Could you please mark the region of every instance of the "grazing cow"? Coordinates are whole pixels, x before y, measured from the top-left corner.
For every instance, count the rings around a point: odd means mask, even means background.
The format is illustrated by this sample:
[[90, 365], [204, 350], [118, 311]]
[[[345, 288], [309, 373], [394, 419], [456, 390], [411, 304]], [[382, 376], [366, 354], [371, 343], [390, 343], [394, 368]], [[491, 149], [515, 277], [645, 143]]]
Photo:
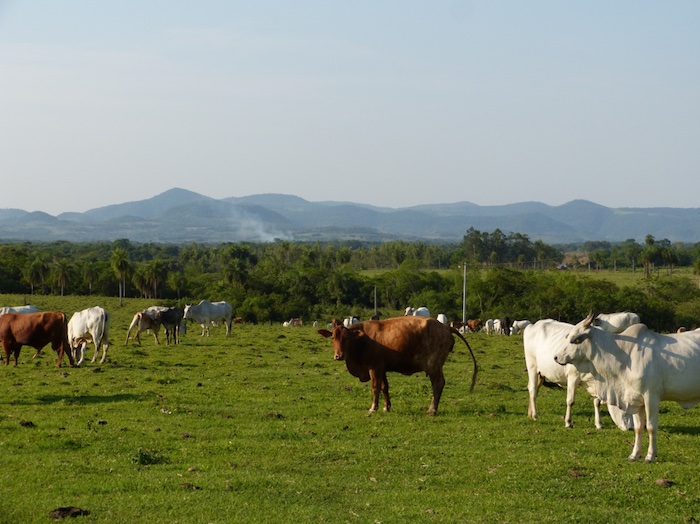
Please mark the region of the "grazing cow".
[[52, 347], [58, 354], [56, 367], [60, 367], [65, 352], [68, 356], [72, 368], [75, 364], [67, 336], [67, 320], [64, 313], [52, 311], [47, 312], [27, 313], [23, 314], [9, 313], [0, 316], [0, 340], [2, 340], [6, 367], [9, 363], [10, 355], [14, 355], [15, 365], [17, 365], [20, 350], [23, 345], [34, 347], [36, 351], [32, 358], [36, 358], [42, 348], [50, 343]]
[[37, 306], [31, 305], [25, 305], [23, 306], [8, 306], [0, 308], [0, 316], [7, 313], [12, 313], [19, 314], [39, 312], [41, 310]]
[[[100, 346], [102, 347], [102, 357], [99, 363], [104, 363], [109, 345], [109, 332], [110, 316], [103, 308], [96, 306], [80, 311], [76, 312], [71, 316], [67, 327], [68, 333], [67, 335], [71, 350], [73, 352], [76, 365], [80, 366], [83, 362], [85, 349], [88, 343], [92, 341], [96, 347], [91, 362], [94, 363], [97, 357]], [[78, 358], [78, 351], [80, 355]]]
[[448, 324], [448, 320], [446, 315], [441, 313], [439, 314], [438, 314], [436, 318], [438, 321], [439, 322], [446, 325]]
[[389, 411], [391, 406], [386, 372], [395, 371], [409, 376], [420, 371], [425, 372], [431, 380], [433, 395], [428, 414], [436, 414], [445, 381], [443, 371], [443, 365], [454, 345], [453, 333], [457, 335], [468, 347], [474, 362], [474, 373], [472, 378], [471, 391], [474, 387], [477, 371], [477, 363], [469, 344], [459, 332], [430, 318], [414, 317], [397, 317], [384, 320], [362, 322], [348, 328], [338, 325], [334, 327], [332, 332], [322, 329], [317, 332], [327, 338], [332, 337], [335, 360], [345, 361], [348, 371], [362, 382], [372, 381], [373, 398], [370, 414], [378, 409], [380, 390], [384, 396], [384, 411]]
[[141, 346], [140, 335], [143, 331], [152, 330], [156, 344], [159, 345], [158, 333], [160, 329], [160, 322], [155, 317], [158, 310], [152, 309], [159, 306], [151, 306], [153, 307], [136, 313], [133, 318], [126, 335], [125, 345], [127, 345], [131, 335], [132, 329], [136, 328], [136, 333], [134, 337], [140, 347]]
[[[496, 333], [496, 327], [495, 322], [497, 322], [493, 319], [487, 319], [484, 323], [482, 330], [484, 332], [488, 335], [492, 335], [492, 334]], [[500, 321], [498, 321], [499, 326], [500, 328]]]
[[[344, 319], [343, 318], [342, 325], [347, 328], [351, 326], [352, 325], [359, 323], [359, 318], [354, 316], [350, 317], [348, 317]], [[334, 321], [334, 325], [336, 325], [336, 321]]]
[[[553, 356], [556, 351], [567, 343], [566, 338], [574, 325], [549, 319], [544, 319], [526, 327], [523, 336], [524, 353], [528, 375], [528, 384], [529, 398], [528, 415], [532, 420], [537, 420], [536, 400], [540, 387], [547, 381], [566, 388], [566, 402], [565, 427], [573, 427], [572, 418], [572, 407], [575, 401], [575, 395], [578, 384], [583, 385], [594, 398], [594, 421], [596, 428], [602, 428], [600, 413], [600, 400], [595, 394], [594, 381], [591, 375], [581, 373], [572, 365], [560, 366], [554, 360]], [[631, 429], [632, 425], [631, 417], [625, 416], [619, 408], [609, 405], [608, 410], [615, 424], [622, 430]]]
[[579, 372], [592, 374], [597, 396], [602, 400], [615, 405], [627, 413], [633, 415], [635, 436], [633, 450], [627, 459], [636, 460], [641, 454], [641, 442], [645, 426], [649, 436], [649, 444], [645, 460], [652, 463], [657, 457], [657, 433], [660, 403], [665, 400], [677, 401], [684, 409], [689, 409], [700, 401], [700, 332], [688, 332], [680, 334], [661, 334], [651, 331], [646, 325], [637, 323], [618, 335], [593, 327], [595, 318], [592, 312], [572, 329], [567, 339], [569, 343], [563, 346], [554, 355], [555, 361], [562, 365], [572, 364]]
[[430, 312], [428, 308], [423, 306], [418, 308], [407, 307], [405, 310], [404, 316], [416, 316], [429, 317], [431, 316]]
[[172, 335], [173, 344], [179, 344], [180, 340], [180, 328], [183, 318], [183, 309], [176, 307], [172, 307], [164, 310], [157, 311], [155, 314], [155, 320], [163, 326], [166, 337], [166, 344], [170, 345], [171, 335]]
[[466, 321], [467, 330], [475, 333], [482, 323], [482, 319], [470, 319]]
[[202, 332], [201, 336], [210, 336], [209, 326], [210, 322], [222, 320], [225, 324], [226, 328], [226, 337], [230, 334], [233, 315], [233, 307], [229, 303], [224, 301], [216, 302], [211, 302], [207, 300], [202, 300], [198, 305], [186, 305], [184, 311], [184, 319], [192, 320], [200, 324], [202, 328]]
[[527, 326], [531, 325], [531, 322], [528, 320], [514, 320], [511, 324], [511, 334], [514, 335], [522, 334]]
[[620, 333], [622, 332], [632, 325], [640, 323], [640, 317], [638, 314], [629, 312], [620, 312], [616, 313], [606, 314], [603, 313], [599, 314], [594, 320], [593, 325], [611, 333]]
[[504, 316], [500, 321], [500, 333], [507, 336], [510, 336], [511, 332], [512, 321], [511, 320], [508, 316]]
[[460, 331], [461, 333], [462, 331], [462, 329], [466, 324], [460, 321], [452, 321], [449, 323], [450, 327], [451, 327]]

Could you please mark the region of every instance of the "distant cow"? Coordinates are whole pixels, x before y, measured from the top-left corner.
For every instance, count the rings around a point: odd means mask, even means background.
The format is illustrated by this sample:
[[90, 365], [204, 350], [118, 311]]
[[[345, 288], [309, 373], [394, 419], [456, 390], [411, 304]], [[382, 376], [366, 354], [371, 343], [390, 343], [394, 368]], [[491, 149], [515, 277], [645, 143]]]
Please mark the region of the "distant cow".
[[202, 328], [202, 336], [210, 334], [209, 327], [210, 322], [222, 320], [225, 324], [226, 328], [226, 336], [230, 334], [233, 315], [233, 307], [229, 303], [224, 301], [216, 302], [211, 302], [207, 300], [202, 300], [198, 305], [186, 305], [184, 311], [184, 319], [193, 320], [200, 324]]
[[597, 315], [593, 322], [593, 325], [610, 333], [620, 333], [632, 325], [640, 323], [640, 317], [638, 314], [629, 312], [618, 312], [616, 313], [606, 314], [602, 313]]
[[433, 415], [437, 412], [440, 399], [445, 383], [443, 366], [454, 345], [453, 333], [457, 335], [468, 347], [474, 362], [474, 370], [471, 387], [472, 391], [476, 382], [477, 364], [474, 355], [466, 339], [456, 330], [440, 323], [435, 319], [420, 317], [397, 317], [385, 320], [361, 322], [348, 328], [340, 325], [335, 325], [332, 332], [324, 329], [317, 331], [323, 336], [332, 338], [335, 360], [345, 361], [348, 371], [362, 382], [372, 381], [373, 399], [370, 412], [376, 411], [378, 407], [380, 392], [384, 394], [384, 410], [389, 411], [391, 407], [387, 372], [394, 371], [409, 375], [419, 372], [425, 372], [431, 380], [433, 395], [428, 413]]
[[514, 335], [522, 334], [527, 326], [531, 325], [531, 322], [528, 320], [514, 320], [511, 324], [511, 334]]
[[0, 316], [4, 314], [9, 313], [21, 314], [38, 312], [41, 310], [37, 306], [31, 305], [24, 305], [22, 306], [8, 306], [0, 308]]
[[482, 320], [480, 319], [468, 319], [466, 323], [468, 331], [475, 333], [482, 324]]
[[163, 326], [166, 337], [166, 343], [169, 345], [172, 337], [173, 344], [179, 344], [180, 340], [180, 329], [183, 319], [184, 314], [182, 309], [177, 307], [174, 307], [155, 312], [155, 320]]
[[97, 306], [74, 313], [68, 323], [68, 338], [71, 350], [77, 365], [80, 366], [84, 359], [85, 348], [89, 342], [94, 342], [95, 348], [94, 354], [91, 363], [95, 362], [100, 346], [102, 346], [102, 357], [99, 363], [104, 363], [109, 345], [109, 335], [110, 315], [102, 308]]
[[446, 325], [448, 324], [448, 320], [446, 315], [442, 313], [439, 313], [436, 318], [438, 321], [439, 322]]
[[61, 366], [64, 353], [67, 353], [72, 368], [75, 364], [68, 341], [67, 334], [67, 318], [62, 312], [48, 311], [49, 312], [28, 313], [24, 314], [8, 313], [0, 316], [0, 338], [2, 342], [5, 358], [5, 365], [9, 365], [10, 355], [14, 355], [15, 366], [17, 364], [21, 346], [26, 345], [36, 349], [33, 359], [38, 355], [41, 349], [50, 343], [52, 347], [58, 354], [56, 368]]
[[430, 311], [427, 307], [422, 306], [418, 308], [407, 307], [405, 310], [404, 316], [414, 316], [429, 317], [431, 316]]
[[[143, 331], [151, 330], [153, 333], [156, 345], [159, 345], [158, 333], [160, 329], [160, 322], [155, 317], [158, 310], [149, 308], [145, 310], [137, 312], [134, 316], [127, 332], [125, 343], [127, 345], [133, 329], [136, 328], [136, 332], [133, 338], [141, 346], [140, 335]], [[163, 310], [168, 308], [162, 308]]]
[[[347, 317], [342, 321], [342, 325], [345, 327], [349, 327], [352, 325], [359, 323], [359, 318], [354, 316], [350, 316], [352, 317]], [[335, 326], [335, 321], [334, 324]]]
[[512, 321], [511, 320], [508, 316], [504, 316], [504, 317], [500, 319], [500, 333], [507, 336], [510, 336], [511, 332]]

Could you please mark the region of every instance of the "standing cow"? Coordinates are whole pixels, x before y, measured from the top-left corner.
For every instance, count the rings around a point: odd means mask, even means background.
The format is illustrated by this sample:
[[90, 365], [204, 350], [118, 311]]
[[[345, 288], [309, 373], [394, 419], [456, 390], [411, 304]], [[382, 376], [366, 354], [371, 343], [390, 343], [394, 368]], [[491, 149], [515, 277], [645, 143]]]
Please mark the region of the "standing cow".
[[200, 324], [202, 328], [202, 332], [201, 336], [210, 336], [209, 326], [210, 322], [222, 320], [225, 324], [226, 328], [226, 337], [230, 334], [233, 315], [233, 308], [231, 304], [225, 301], [215, 302], [211, 302], [207, 300], [202, 300], [198, 305], [186, 305], [184, 309], [184, 319], [192, 320]]
[[160, 321], [156, 319], [157, 312], [169, 309], [167, 307], [159, 306], [150, 306], [150, 307], [135, 314], [129, 327], [126, 336], [125, 345], [127, 345], [133, 329], [136, 328], [136, 332], [134, 338], [137, 342], [139, 346], [141, 346], [140, 335], [143, 331], [152, 330], [156, 344], [159, 345], [158, 333], [160, 329]]
[[68, 323], [68, 340], [78, 367], [83, 363], [85, 348], [90, 341], [94, 342], [95, 348], [94, 354], [91, 362], [94, 363], [97, 357], [100, 346], [102, 346], [102, 357], [99, 363], [104, 363], [109, 345], [109, 337], [110, 315], [101, 307], [97, 306], [74, 313]]
[[9, 313], [0, 316], [0, 335], [5, 357], [5, 365], [9, 365], [10, 355], [14, 355], [15, 366], [17, 362], [21, 347], [27, 345], [35, 348], [36, 352], [32, 358], [35, 358], [43, 347], [50, 343], [58, 355], [56, 367], [61, 367], [64, 352], [68, 355], [71, 368], [75, 365], [67, 336], [67, 322], [65, 314], [55, 311], [21, 314]]
[[635, 324], [619, 334], [609, 333], [594, 326], [595, 317], [592, 312], [588, 317], [573, 327], [567, 339], [569, 343], [562, 346], [554, 355], [554, 360], [561, 365], [573, 365], [579, 372], [591, 374], [595, 383], [596, 394], [604, 401], [617, 406], [627, 413], [633, 415], [635, 436], [633, 450], [627, 459], [636, 460], [641, 454], [641, 440], [646, 426], [649, 437], [649, 444], [645, 460], [652, 463], [657, 457], [657, 433], [660, 404], [664, 399], [677, 402], [685, 409], [689, 409], [700, 401], [700, 332], [695, 331], [677, 334], [660, 334], [652, 331], [644, 324]]
[[177, 307], [174, 307], [163, 310], [157, 311], [155, 315], [155, 320], [163, 326], [166, 336], [166, 342], [169, 346], [171, 339], [171, 334], [172, 336], [173, 344], [179, 344], [180, 340], [180, 329], [183, 319], [183, 310]]
[[347, 327], [335, 323], [332, 332], [324, 329], [317, 332], [327, 338], [332, 338], [335, 360], [345, 361], [348, 371], [362, 382], [372, 381], [373, 398], [370, 413], [375, 412], [378, 407], [380, 392], [384, 394], [384, 411], [389, 411], [391, 406], [388, 382], [386, 372], [393, 371], [408, 375], [424, 371], [431, 380], [433, 395], [428, 414], [436, 414], [445, 383], [443, 366], [454, 345], [453, 333], [457, 335], [468, 347], [474, 362], [474, 371], [472, 379], [471, 391], [474, 387], [477, 373], [477, 362], [467, 341], [458, 331], [431, 318], [408, 316], [375, 321], [366, 321]]

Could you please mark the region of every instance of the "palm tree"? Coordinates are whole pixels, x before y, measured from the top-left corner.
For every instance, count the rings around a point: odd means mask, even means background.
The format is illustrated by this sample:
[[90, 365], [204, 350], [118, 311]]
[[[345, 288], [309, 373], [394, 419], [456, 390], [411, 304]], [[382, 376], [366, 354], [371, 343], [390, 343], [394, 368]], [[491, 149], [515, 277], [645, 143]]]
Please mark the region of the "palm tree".
[[70, 262], [66, 259], [62, 258], [55, 258], [53, 262], [52, 272], [54, 281], [57, 283], [60, 288], [61, 292], [61, 296], [64, 296], [65, 289], [69, 276], [72, 266]]
[[29, 285], [31, 289], [31, 294], [34, 294], [36, 285], [41, 284], [45, 281], [48, 270], [48, 266], [43, 258], [39, 257], [32, 261], [23, 271], [23, 278]]
[[119, 294], [120, 306], [123, 306], [123, 298], [125, 293], [126, 277], [131, 265], [128, 259], [128, 253], [124, 248], [116, 247], [111, 254], [110, 263], [119, 281]]

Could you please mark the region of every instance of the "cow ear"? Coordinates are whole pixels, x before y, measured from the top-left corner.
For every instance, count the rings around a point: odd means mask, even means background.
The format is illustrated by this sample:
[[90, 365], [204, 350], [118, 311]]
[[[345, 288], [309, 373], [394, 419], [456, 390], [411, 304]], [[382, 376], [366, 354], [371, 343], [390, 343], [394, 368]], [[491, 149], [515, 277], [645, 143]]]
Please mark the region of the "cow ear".
[[328, 338], [332, 336], [332, 333], [326, 329], [321, 329], [317, 331], [319, 334], [326, 338]]

